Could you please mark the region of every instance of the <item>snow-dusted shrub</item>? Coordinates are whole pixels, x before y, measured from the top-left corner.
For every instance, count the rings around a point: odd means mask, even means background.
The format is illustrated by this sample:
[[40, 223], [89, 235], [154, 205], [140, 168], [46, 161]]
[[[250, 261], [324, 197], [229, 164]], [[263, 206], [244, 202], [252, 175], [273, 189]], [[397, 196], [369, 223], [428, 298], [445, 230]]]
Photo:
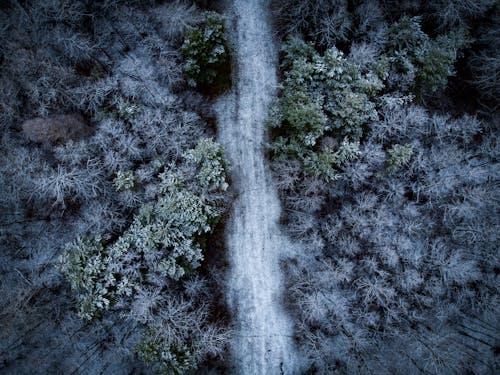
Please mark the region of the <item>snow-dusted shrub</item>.
[[304, 158], [303, 162], [305, 171], [313, 176], [322, 177], [329, 181], [332, 181], [340, 177], [338, 173], [338, 168], [344, 167], [346, 166], [360, 155], [359, 146], [359, 142], [349, 142], [346, 137], [337, 149], [327, 146], [320, 151], [315, 153], [311, 153]]
[[414, 152], [412, 145], [402, 145], [396, 144], [388, 150], [389, 157], [388, 162], [388, 170], [390, 173], [394, 173], [401, 169], [404, 166], [408, 164]]
[[226, 163], [225, 165], [223, 150], [221, 145], [209, 139], [204, 139], [199, 142], [195, 148], [187, 152], [186, 157], [187, 161], [196, 165], [197, 175], [197, 179], [200, 186], [209, 190], [209, 191], [218, 190], [225, 191], [228, 187], [226, 180]]
[[439, 91], [447, 85], [448, 78], [455, 75], [454, 65], [460, 55], [460, 50], [468, 47], [472, 41], [468, 35], [464, 30], [458, 30], [447, 34], [439, 36], [432, 42], [425, 46], [425, 44], [418, 49], [416, 55], [416, 61], [420, 67], [417, 77], [417, 85], [423, 89], [433, 93]]
[[388, 48], [398, 51], [406, 51], [411, 52], [415, 51], [423, 44], [427, 42], [429, 37], [422, 31], [421, 27], [422, 17], [418, 16], [413, 17], [403, 16], [400, 20], [392, 25], [388, 31], [388, 37], [387, 44]]
[[169, 346], [165, 342], [164, 338], [159, 335], [157, 330], [149, 330], [148, 332], [141, 342], [137, 345], [137, 351], [140, 359], [148, 365], [153, 365], [158, 373], [173, 374], [180, 375], [194, 369], [196, 366], [192, 358], [192, 354], [186, 345], [178, 346], [174, 344]]
[[[133, 118], [134, 117], [141, 112], [141, 106], [131, 101], [123, 99], [124, 98], [118, 98], [116, 105], [116, 108], [117, 114], [120, 118], [129, 119]], [[124, 90], [130, 94], [130, 90], [126, 89]], [[134, 96], [136, 95], [131, 95]]]
[[83, 318], [89, 320], [103, 311], [109, 308], [110, 302], [113, 297], [110, 288], [114, 287], [113, 278], [102, 278], [109, 261], [109, 259], [100, 239], [97, 238], [92, 240], [79, 239], [68, 246], [67, 253], [62, 256], [60, 270], [67, 276], [72, 288], [77, 294], [79, 305], [79, 315]]
[[[289, 93], [300, 92], [310, 96], [313, 102], [317, 102], [327, 119], [323, 125], [322, 133], [330, 131], [341, 136], [347, 136], [353, 140], [358, 139], [361, 135], [363, 125], [376, 118], [375, 106], [371, 100], [371, 96], [381, 89], [383, 85], [379, 77], [373, 73], [363, 74], [345, 59], [342, 52], [334, 48], [327, 50], [322, 56], [313, 50], [311, 46], [297, 39], [291, 39], [284, 47], [284, 56], [282, 67], [285, 71], [285, 77], [283, 98]], [[281, 111], [286, 115], [292, 108], [293, 100], [289, 100]], [[315, 135], [312, 143], [317, 139], [319, 135]]]
[[136, 186], [137, 180], [132, 171], [125, 171], [127, 172], [118, 171], [116, 177], [113, 182], [114, 186], [119, 191], [133, 190]]

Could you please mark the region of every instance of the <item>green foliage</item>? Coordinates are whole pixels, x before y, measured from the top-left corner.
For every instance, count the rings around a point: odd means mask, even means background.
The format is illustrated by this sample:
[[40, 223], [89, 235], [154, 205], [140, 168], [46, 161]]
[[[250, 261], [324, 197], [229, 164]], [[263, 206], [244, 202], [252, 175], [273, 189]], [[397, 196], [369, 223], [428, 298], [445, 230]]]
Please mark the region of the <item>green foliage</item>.
[[399, 21], [392, 25], [388, 32], [388, 39], [387, 46], [390, 50], [399, 51], [406, 51], [410, 52], [415, 51], [422, 45], [428, 42], [429, 38], [422, 30], [421, 25], [422, 18], [418, 16], [415, 17], [403, 16]]
[[[374, 65], [374, 71], [362, 72], [355, 66], [348, 63], [341, 52], [335, 48], [328, 49], [322, 57], [312, 46], [298, 39], [290, 39], [283, 48], [284, 55], [282, 66], [285, 72], [284, 87], [282, 95], [272, 110], [270, 124], [276, 131], [277, 135], [271, 147], [274, 156], [287, 155], [301, 160], [307, 172], [333, 180], [335, 173], [334, 168], [340, 165], [336, 157], [346, 144], [354, 144], [362, 136], [364, 126], [371, 120], [378, 119], [373, 98], [383, 87], [382, 77], [386, 76], [382, 59], [379, 65]], [[338, 139], [345, 139], [343, 145], [338, 151], [331, 148], [321, 150], [320, 141], [326, 136], [332, 136]]]
[[111, 296], [110, 288], [113, 284], [113, 280], [105, 276], [105, 271], [110, 259], [99, 238], [89, 240], [79, 238], [75, 242], [68, 245], [65, 253], [61, 256], [59, 270], [65, 274], [73, 290], [77, 292], [77, 296], [79, 303], [79, 315], [83, 318], [89, 320], [98, 315], [101, 311], [106, 309], [110, 306]]
[[[283, 115], [284, 123], [276, 125], [284, 127], [291, 125], [298, 137], [305, 145], [310, 146], [314, 145], [317, 139], [327, 132], [342, 138], [346, 136], [354, 140], [359, 139], [362, 133], [362, 128], [369, 120], [377, 117], [374, 104], [371, 100], [372, 96], [382, 89], [383, 84], [379, 77], [371, 72], [363, 74], [353, 65], [349, 64], [340, 51], [335, 48], [328, 49], [322, 56], [314, 50], [312, 46], [296, 39], [286, 43], [284, 47], [284, 58], [282, 66], [285, 70], [285, 77], [283, 99], [278, 104]], [[303, 131], [309, 136], [304, 136]]]
[[467, 47], [472, 41], [467, 32], [461, 29], [439, 36], [435, 39], [431, 38], [421, 30], [421, 17], [412, 17], [404, 16], [389, 29], [387, 45], [394, 68], [399, 72], [415, 74], [415, 88], [422, 93], [435, 93], [443, 89], [446, 85], [449, 77], [455, 75], [454, 65], [459, 55], [459, 50]]
[[315, 153], [313, 152], [309, 153], [304, 159], [304, 168], [306, 172], [314, 176], [323, 177], [324, 179], [332, 181], [338, 179], [340, 176], [337, 169], [346, 165], [360, 155], [359, 142], [349, 142], [347, 137], [336, 151], [333, 147], [325, 147], [320, 151]]
[[195, 149], [188, 151], [185, 158], [190, 162], [195, 163], [199, 169], [197, 179], [200, 185], [210, 191], [215, 190], [220, 190], [225, 191], [228, 187], [225, 174], [226, 166], [224, 159], [223, 150], [221, 145], [209, 139], [203, 139], [198, 144]]
[[[363, 125], [367, 124], [370, 120], [377, 120], [377, 114], [374, 103], [370, 101], [366, 91], [372, 92], [371, 88], [363, 92], [357, 92], [347, 89], [340, 93], [336, 100], [326, 103], [324, 107], [331, 116], [332, 122], [332, 127], [342, 136], [346, 136], [353, 140], [357, 140], [361, 137], [363, 130]], [[357, 82], [359, 83], [361, 88], [361, 82]]]
[[284, 110], [282, 115], [282, 119], [289, 128], [294, 134], [299, 144], [306, 146], [314, 146], [318, 138], [322, 136], [327, 119], [322, 109], [320, 100], [315, 100], [305, 92], [297, 90], [297, 91], [288, 90], [284, 92], [281, 102]]
[[408, 164], [410, 160], [414, 153], [414, 149], [413, 149], [412, 145], [403, 145], [395, 144], [392, 148], [388, 150], [389, 155], [388, 164], [388, 169], [387, 167], [389, 173], [394, 173], [401, 169], [404, 166]]
[[182, 51], [185, 59], [184, 71], [187, 77], [188, 84], [192, 87], [200, 87], [205, 88], [215, 83], [218, 79], [223, 78], [224, 72], [229, 64], [229, 52], [225, 34], [224, 17], [217, 13], [212, 11], [204, 12], [203, 19], [193, 27], [187, 27], [184, 43], [182, 47]]
[[211, 231], [209, 223], [217, 217], [217, 210], [213, 207], [207, 206], [201, 198], [183, 188], [178, 182], [178, 177], [168, 172], [161, 176], [164, 184], [162, 188], [163, 194], [157, 201], [144, 205], [128, 230], [110, 249], [113, 258], [123, 262], [132, 250], [139, 255], [152, 256], [156, 260], [149, 265], [153, 270], [163, 276], [177, 280], [191, 270], [197, 268], [203, 258], [201, 246], [196, 240], [196, 236]]
[[168, 375], [172, 374], [179, 375], [184, 374], [195, 367], [195, 362], [193, 361], [191, 353], [186, 345], [178, 346], [174, 344], [168, 345], [165, 340], [160, 337], [152, 330], [148, 330], [141, 341], [137, 346], [137, 352], [140, 359], [148, 365], [154, 365], [154, 373]]
[[186, 154], [187, 159], [194, 159], [203, 166], [194, 178], [205, 183], [205, 187], [201, 192], [195, 193], [189, 189], [190, 181], [171, 167], [160, 175], [161, 181], [157, 199], [142, 206], [129, 228], [113, 243], [105, 248], [98, 239], [92, 240], [77, 240], [61, 258], [61, 269], [71, 283], [72, 287], [78, 294], [81, 316], [86, 319], [92, 318], [118, 300], [125, 300], [136, 292], [147, 285], [149, 280], [157, 278], [177, 280], [198, 267], [203, 258], [201, 237], [211, 231], [222, 211], [210, 198], [210, 192], [215, 192], [227, 188], [225, 167], [221, 148], [211, 141], [201, 141], [194, 150]]
[[[384, 81], [389, 77], [390, 62], [389, 58], [384, 55], [370, 65], [372, 69], [374, 74], [378, 77], [380, 81], [379, 81], [381, 86], [383, 85], [383, 81]], [[380, 88], [380, 89], [381, 90], [383, 87]]]
[[417, 84], [422, 88], [433, 93], [442, 89], [446, 86], [448, 77], [455, 76], [454, 65], [459, 55], [459, 50], [467, 47], [472, 41], [466, 32], [459, 30], [437, 37], [436, 40], [425, 44], [418, 49], [415, 58], [420, 68], [417, 77]]
[[116, 177], [113, 182], [114, 185], [117, 191], [121, 191], [132, 190], [136, 187], [136, 177], [135, 177], [133, 172], [131, 171], [121, 172], [123, 171], [118, 171]]
[[140, 113], [141, 109], [140, 105], [130, 101], [122, 99], [119, 99], [116, 105], [116, 111], [119, 117], [126, 119], [129, 119], [135, 116]]

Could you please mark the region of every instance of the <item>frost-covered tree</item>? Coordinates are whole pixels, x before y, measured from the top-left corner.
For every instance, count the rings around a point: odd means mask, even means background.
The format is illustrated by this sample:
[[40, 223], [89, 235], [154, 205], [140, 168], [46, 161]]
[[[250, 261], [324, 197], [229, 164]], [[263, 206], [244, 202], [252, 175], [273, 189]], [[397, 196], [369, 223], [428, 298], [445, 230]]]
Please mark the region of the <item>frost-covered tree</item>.
[[455, 74], [454, 65], [460, 54], [460, 50], [467, 47], [471, 42], [469, 35], [464, 29], [455, 30], [432, 39], [423, 31], [421, 26], [422, 18], [417, 16], [413, 17], [404, 16], [389, 28], [387, 46], [396, 71], [406, 74], [412, 73], [415, 77], [416, 89], [423, 93], [436, 93], [445, 87], [449, 78]]
[[[335, 48], [327, 50], [323, 56], [314, 51], [313, 46], [298, 39], [291, 39], [284, 46], [282, 67], [285, 75], [283, 91], [275, 106], [269, 123], [275, 130], [276, 136], [271, 147], [274, 157], [285, 155], [297, 158], [301, 161], [305, 169], [314, 175], [331, 179], [335, 178], [335, 170], [356, 156], [355, 142], [362, 136], [363, 128], [369, 121], [378, 118], [373, 97], [383, 86], [382, 79], [374, 72], [364, 73], [346, 60], [341, 52]], [[334, 142], [332, 137], [336, 138], [338, 143], [335, 148]]]
[[[387, 121], [389, 112], [403, 111], [404, 116], [393, 116], [393, 131], [379, 138], [379, 131], [386, 130], [390, 123], [379, 128], [376, 121], [367, 141], [360, 145], [356, 161], [338, 173], [337, 179], [311, 192], [314, 180], [301, 173], [282, 190], [288, 211], [286, 224], [291, 235], [304, 242], [305, 254], [298, 255], [288, 266], [290, 300], [299, 315], [297, 326], [300, 347], [310, 360], [311, 368], [319, 372], [339, 371], [368, 373], [376, 367], [379, 373], [392, 373], [390, 368], [379, 368], [373, 361], [387, 361], [388, 357], [400, 362], [400, 370], [439, 373], [445, 371], [486, 368], [491, 372], [495, 367], [490, 340], [480, 351], [471, 351], [468, 342], [472, 339], [461, 330], [462, 318], [457, 320], [451, 311], [460, 311], [466, 316], [487, 313], [498, 293], [488, 264], [495, 256], [494, 242], [498, 239], [490, 231], [498, 225], [494, 187], [487, 181], [495, 176], [498, 166], [489, 152], [484, 153], [471, 135], [480, 133], [482, 128], [475, 119], [468, 116], [458, 119], [416, 112], [402, 104], [382, 110], [380, 123]], [[475, 360], [450, 360], [442, 351], [447, 345]], [[384, 347], [394, 337], [407, 340], [406, 348]], [[439, 327], [433, 327], [436, 313], [444, 323]], [[318, 204], [310, 206], [306, 204], [313, 193]], [[485, 235], [473, 238], [474, 228]], [[422, 358], [432, 358], [419, 369]], [[445, 305], [450, 311], [436, 311]], [[492, 133], [483, 133], [484, 138], [492, 137]], [[400, 130], [400, 120], [407, 126]], [[279, 180], [287, 177], [277, 173]], [[417, 114], [420, 119], [410, 119]], [[491, 319], [487, 324], [496, 325]]]
[[[492, 1], [351, 1], [343, 25], [349, 25], [348, 38], [340, 31], [337, 39], [326, 42], [319, 20], [329, 18], [331, 8], [343, 6], [344, 2], [288, 2], [275, 4], [277, 25], [285, 35], [280, 71], [283, 89], [270, 115], [272, 165], [284, 206], [283, 223], [291, 236], [302, 243], [302, 251], [285, 263], [287, 278], [287, 301], [296, 314], [295, 324], [299, 350], [308, 361], [310, 373], [495, 373], [498, 369], [494, 346], [497, 339], [487, 329], [498, 330], [498, 288], [495, 281], [497, 257], [498, 197], [495, 188], [498, 178], [495, 114], [497, 102], [494, 98], [495, 77], [494, 40], [497, 10]], [[481, 90], [482, 108], [468, 98], [466, 107], [461, 94], [470, 91], [466, 59], [476, 80], [469, 81]], [[285, 34], [300, 35], [312, 44], [291, 43]], [[330, 23], [332, 29], [343, 23]]]
[[[61, 258], [61, 270], [67, 277], [78, 297], [79, 313], [82, 318], [90, 320], [101, 315], [109, 309], [130, 310], [129, 316], [140, 321], [144, 320], [144, 314], [134, 317], [135, 305], [132, 301], [139, 295], [148, 295], [152, 290], [158, 295], [168, 292], [174, 283], [198, 268], [203, 260], [204, 235], [212, 230], [223, 210], [220, 199], [211, 199], [209, 195], [227, 189], [225, 167], [221, 147], [210, 140], [201, 140], [196, 148], [186, 153], [186, 163], [198, 167], [194, 177], [202, 190], [198, 192], [190, 191], [189, 173], [176, 173], [171, 165], [161, 173], [157, 199], [142, 206], [127, 230], [112, 243], [106, 244], [99, 238], [88, 240], [79, 239], [68, 247], [67, 252]], [[205, 329], [217, 329], [213, 334], [222, 336], [213, 339], [220, 345], [226, 345], [226, 333], [217, 328], [201, 326], [197, 329], [176, 337], [176, 343], [165, 343], [166, 337], [160, 340], [149, 337], [160, 328], [172, 330], [171, 325], [186, 328], [195, 323], [201, 325], [203, 321], [198, 318], [189, 316], [191, 304], [187, 302], [186, 311], [173, 309], [177, 315], [169, 314], [170, 310], [165, 310], [158, 306], [145, 323], [149, 326], [150, 332], [140, 348], [141, 356], [148, 362], [155, 361], [175, 372], [182, 373], [206, 358], [195, 350], [202, 350], [193, 342]], [[223, 347], [214, 347], [217, 355], [223, 351]], [[205, 315], [207, 309], [203, 307], [199, 314]], [[149, 351], [161, 349], [163, 354]], [[188, 320], [182, 324], [178, 319]]]
[[[0, 225], [0, 317], [2, 328], [0, 339], [1, 373], [123, 373], [148, 371], [133, 352], [140, 340], [145, 322], [158, 312], [164, 301], [154, 301], [147, 296], [158, 296], [159, 289], [150, 284], [128, 296], [131, 284], [120, 278], [109, 284], [93, 284], [108, 264], [101, 256], [132, 226], [136, 217], [159, 222], [154, 216], [183, 203], [186, 214], [208, 206], [223, 210], [225, 192], [218, 188], [223, 182], [221, 169], [213, 172], [208, 169], [223, 155], [209, 141], [193, 160], [187, 161], [183, 156], [202, 139], [213, 134], [206, 121], [208, 101], [192, 93], [186, 93], [182, 68], [184, 61], [181, 49], [185, 28], [200, 20], [201, 11], [190, 2], [170, 2], [163, 4], [122, 0], [102, 2], [53, 0], [47, 1], [11, 1], [0, 9], [0, 80], [1, 170]], [[198, 364], [206, 355], [213, 359], [223, 345], [222, 325], [214, 321], [214, 306], [220, 299], [210, 270], [216, 259], [207, 259], [201, 272], [191, 270], [200, 262], [201, 249], [212, 239], [208, 233], [203, 233], [188, 262], [171, 254], [171, 264], [163, 267], [171, 271], [174, 266], [192, 271], [180, 281], [158, 276], [147, 283], [162, 285], [170, 282], [167, 298], [184, 300], [206, 319], [197, 334], [199, 346], [191, 350]], [[88, 239], [75, 245], [70, 268], [88, 314], [99, 313], [109, 299], [109, 309], [99, 318], [88, 322], [77, 317], [78, 304], [55, 266], [66, 245], [77, 238]], [[160, 197], [161, 175], [168, 166], [188, 185], [183, 193], [173, 191], [164, 209], [155, 204]], [[191, 243], [180, 235], [171, 241], [178, 244], [176, 251], [188, 253]], [[207, 186], [199, 186], [195, 171], [204, 164]], [[192, 279], [203, 280], [204, 288], [192, 288]], [[177, 216], [176, 220], [185, 230], [190, 224]], [[132, 274], [142, 273], [124, 263], [124, 268]], [[145, 234], [145, 229], [136, 222], [137, 231]], [[122, 319], [126, 310], [134, 319]], [[127, 301], [129, 310], [120, 307]], [[157, 241], [152, 234], [148, 240]]]
[[482, 104], [490, 113], [494, 114], [498, 111], [500, 94], [499, 89], [500, 85], [499, 81], [500, 61], [497, 51], [499, 47], [500, 31], [500, 7], [497, 3], [496, 6], [490, 10], [487, 17], [480, 26], [476, 38], [478, 47], [474, 52], [469, 61], [469, 63], [473, 76], [470, 82], [477, 88], [482, 100]]
[[229, 79], [230, 57], [225, 32], [225, 18], [212, 10], [204, 14], [202, 20], [195, 25], [187, 28], [182, 50], [185, 60], [184, 71], [187, 77], [188, 85], [192, 87], [199, 87], [207, 90], [212, 86], [226, 86]]
[[336, 1], [323, 0], [313, 1], [285, 0], [287, 1], [273, 1], [272, 6], [273, 12], [277, 20], [278, 27], [284, 35], [296, 35], [301, 33], [322, 46], [333, 47], [336, 42], [341, 42], [346, 41], [351, 34], [352, 24], [352, 16], [349, 10], [349, 2], [344, 0]]

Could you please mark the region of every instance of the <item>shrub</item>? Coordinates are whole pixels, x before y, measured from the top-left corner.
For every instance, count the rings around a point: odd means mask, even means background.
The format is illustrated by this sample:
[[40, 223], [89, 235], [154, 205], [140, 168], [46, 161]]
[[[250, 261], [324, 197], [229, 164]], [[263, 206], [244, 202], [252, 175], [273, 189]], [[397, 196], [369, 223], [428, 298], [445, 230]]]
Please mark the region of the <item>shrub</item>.
[[226, 39], [225, 32], [224, 17], [213, 11], [209, 11], [204, 13], [203, 19], [199, 23], [192, 27], [187, 27], [184, 43], [182, 47], [182, 51], [185, 59], [184, 71], [187, 78], [188, 85], [192, 87], [199, 87], [206, 90], [210, 85], [224, 85], [229, 77], [227, 72], [230, 62], [229, 52]]
[[67, 246], [66, 253], [61, 256], [60, 263], [60, 271], [65, 274], [73, 289], [77, 294], [79, 305], [79, 315], [84, 319], [89, 320], [98, 315], [109, 307], [112, 298], [110, 289], [113, 285], [113, 279], [105, 277], [105, 270], [108, 265], [108, 256], [106, 251], [101, 242], [100, 238], [94, 239], [79, 239]]
[[168, 346], [163, 338], [160, 337], [153, 331], [149, 330], [137, 347], [138, 356], [142, 361], [148, 365], [154, 365], [157, 373], [164, 374], [170, 374], [181, 375], [186, 373], [196, 367], [191, 354], [186, 346], [178, 346], [174, 344]]
[[304, 167], [305, 171], [314, 176], [323, 177], [324, 179], [333, 181], [339, 178], [338, 169], [345, 166], [360, 155], [359, 146], [359, 142], [348, 142], [347, 137], [336, 151], [333, 147], [326, 147], [319, 152], [310, 154], [304, 158]]
[[[383, 87], [381, 80], [373, 73], [362, 74], [357, 67], [347, 62], [342, 52], [334, 48], [329, 49], [321, 56], [305, 43], [299, 40], [291, 40], [284, 47], [285, 56], [283, 62], [283, 66], [286, 70], [285, 75], [285, 85], [283, 98], [287, 99], [288, 92], [306, 92], [313, 102], [317, 102], [326, 116], [320, 136], [329, 131], [341, 138], [348, 137], [353, 140], [357, 140], [361, 135], [363, 126], [371, 119], [375, 119], [377, 115], [371, 97]], [[282, 111], [286, 115], [294, 110], [294, 96], [292, 100], [284, 101]], [[303, 117], [312, 116], [313, 110], [308, 110]], [[314, 123], [321, 124], [321, 116]], [[319, 124], [314, 129], [319, 133]]]
[[414, 151], [413, 147], [410, 145], [402, 145], [396, 144], [388, 151], [389, 155], [388, 166], [387, 170], [391, 173], [394, 173], [401, 169], [404, 166], [408, 164], [410, 160], [413, 155]]
[[398, 51], [412, 52], [417, 50], [420, 46], [428, 42], [429, 38], [421, 29], [421, 24], [422, 18], [418, 16], [414, 17], [403, 16], [400, 20], [392, 25], [389, 30], [388, 33], [387, 47], [391, 50]]
[[226, 165], [224, 159], [223, 150], [221, 145], [209, 139], [202, 139], [193, 150], [189, 150], [186, 154], [186, 161], [196, 164], [197, 178], [200, 186], [209, 190], [209, 191], [220, 190], [225, 191], [228, 187], [226, 180]]
[[124, 119], [128, 119], [133, 117], [140, 113], [141, 109], [140, 105], [134, 103], [120, 98], [119, 99], [116, 105], [116, 110], [119, 117]]
[[136, 187], [136, 183], [137, 181], [132, 171], [122, 172], [123, 171], [118, 171], [116, 177], [113, 182], [114, 185], [117, 190], [117, 191], [121, 191], [132, 190]]
[[280, 102], [281, 105], [283, 126], [289, 128], [290, 132], [295, 135], [300, 145], [307, 146], [313, 146], [317, 143], [318, 138], [322, 136], [325, 130], [324, 128], [327, 120], [326, 116], [323, 111], [320, 100], [315, 100], [307, 92], [296, 90], [286, 90], [283, 95]]

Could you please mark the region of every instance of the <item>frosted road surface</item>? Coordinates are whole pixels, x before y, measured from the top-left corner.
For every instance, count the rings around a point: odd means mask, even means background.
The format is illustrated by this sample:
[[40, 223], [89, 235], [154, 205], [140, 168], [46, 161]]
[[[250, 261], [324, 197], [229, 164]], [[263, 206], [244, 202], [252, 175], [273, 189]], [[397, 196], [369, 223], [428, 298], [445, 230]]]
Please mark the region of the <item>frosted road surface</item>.
[[230, 264], [228, 280], [228, 303], [236, 323], [231, 349], [233, 367], [231, 373], [252, 375], [297, 374], [296, 355], [293, 343], [293, 330], [292, 323], [282, 305], [283, 283], [279, 260], [290, 245], [287, 239], [279, 230], [280, 202], [264, 156], [266, 137], [266, 122], [267, 112], [275, 94], [277, 83], [276, 71], [277, 51], [272, 39], [267, 2], [262, 0], [234, 0], [228, 9], [228, 34], [232, 36], [235, 57], [234, 83], [232, 92], [219, 99], [216, 108], [218, 120], [219, 140], [224, 146], [231, 165], [231, 173], [237, 196], [226, 234]]

